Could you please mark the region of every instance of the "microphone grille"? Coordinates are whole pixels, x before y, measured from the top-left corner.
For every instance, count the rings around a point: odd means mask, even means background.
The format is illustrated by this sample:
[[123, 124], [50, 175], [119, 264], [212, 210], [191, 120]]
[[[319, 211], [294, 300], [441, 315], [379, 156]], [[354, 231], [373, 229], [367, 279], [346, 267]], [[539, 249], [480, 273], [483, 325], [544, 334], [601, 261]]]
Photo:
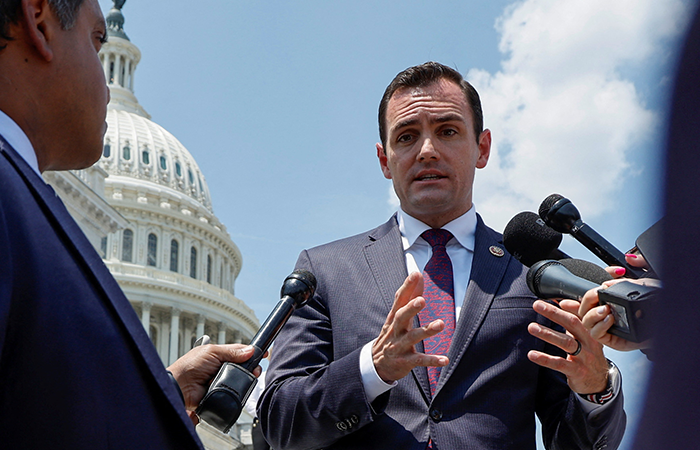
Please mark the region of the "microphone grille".
[[555, 203], [564, 197], [562, 195], [554, 193], [550, 195], [544, 199], [539, 208], [539, 217], [545, 220], [547, 215], [549, 211]]
[[577, 276], [598, 284], [602, 284], [604, 282], [612, 279], [612, 276], [607, 273], [603, 268], [595, 264], [585, 260], [570, 258], [562, 259], [558, 261], [573, 274]]
[[545, 225], [543, 221], [533, 212], [526, 211], [518, 214], [511, 219], [504, 229], [503, 238], [504, 245], [509, 252], [522, 263], [529, 267], [540, 260], [551, 259], [552, 252], [558, 248], [562, 240], [562, 234]]

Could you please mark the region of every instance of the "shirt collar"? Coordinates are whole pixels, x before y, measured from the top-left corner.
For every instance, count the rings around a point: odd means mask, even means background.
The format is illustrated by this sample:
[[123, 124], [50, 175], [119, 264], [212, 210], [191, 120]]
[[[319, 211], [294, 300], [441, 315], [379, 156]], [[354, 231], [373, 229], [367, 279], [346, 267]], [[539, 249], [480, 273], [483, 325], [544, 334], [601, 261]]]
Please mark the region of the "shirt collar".
[[38, 165], [36, 154], [30, 141], [22, 129], [6, 114], [0, 110], [0, 134], [40, 177], [41, 176]]
[[[472, 203], [472, 206], [466, 213], [446, 224], [441, 228], [451, 232], [460, 245], [469, 250], [473, 251], [475, 244], [475, 234], [477, 221], [475, 208]], [[413, 245], [423, 232], [431, 228], [431, 227], [408, 214], [400, 208], [397, 213], [397, 218], [404, 248], [406, 250]]]

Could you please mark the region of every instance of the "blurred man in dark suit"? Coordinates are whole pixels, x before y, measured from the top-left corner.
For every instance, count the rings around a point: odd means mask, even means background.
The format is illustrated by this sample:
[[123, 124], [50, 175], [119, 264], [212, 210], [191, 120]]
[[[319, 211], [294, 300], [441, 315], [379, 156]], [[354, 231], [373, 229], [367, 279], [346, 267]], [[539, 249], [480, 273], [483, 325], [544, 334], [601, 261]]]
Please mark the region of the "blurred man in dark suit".
[[183, 356], [166, 371], [132, 307], [102, 261], [51, 188], [41, 179], [41, 171], [79, 169], [90, 166], [100, 157], [109, 95], [98, 53], [106, 37], [105, 21], [96, 0], [5, 0], [0, 3], [0, 261], [0, 424], [0, 447], [11, 449], [65, 448], [78, 449], [202, 449], [193, 425], [197, 419], [193, 412], [205, 392], [208, 382], [224, 361], [242, 362], [252, 356], [252, 347], [203, 345]]

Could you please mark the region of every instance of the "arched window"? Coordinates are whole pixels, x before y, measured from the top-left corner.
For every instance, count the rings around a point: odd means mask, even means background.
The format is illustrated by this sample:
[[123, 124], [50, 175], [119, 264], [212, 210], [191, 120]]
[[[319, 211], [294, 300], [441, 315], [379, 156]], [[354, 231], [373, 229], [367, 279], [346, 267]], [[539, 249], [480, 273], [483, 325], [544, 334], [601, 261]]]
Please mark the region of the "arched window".
[[178, 272], [178, 265], [179, 247], [179, 243], [175, 239], [171, 240], [170, 263], [170, 270], [174, 272]]
[[194, 179], [193, 174], [191, 170], [188, 170], [188, 174], [189, 184], [192, 186], [194, 186]]
[[212, 259], [211, 255], [207, 255], [207, 272], [206, 276], [207, 282], [211, 284], [212, 266]]
[[148, 151], [149, 150], [143, 150], [142, 153], [142, 160], [143, 164], [148, 165], [150, 164], [150, 155]]
[[123, 148], [123, 156], [124, 160], [130, 160], [131, 156], [131, 150], [129, 145], [127, 143]]
[[103, 153], [104, 157], [110, 157], [111, 155], [111, 146], [109, 142], [108, 142], [104, 144], [104, 146]]
[[148, 236], [147, 264], [149, 266], [155, 267], [157, 262], [157, 236], [151, 232]]
[[160, 163], [160, 166], [162, 170], [167, 170], [167, 161], [165, 156], [161, 155], [159, 159]]
[[129, 229], [125, 229], [123, 233], [122, 250], [122, 260], [126, 262], [132, 262], [133, 244], [133, 231]]
[[176, 162], [175, 165], [176, 173], [178, 177], [181, 177], [182, 175], [182, 171], [181, 166], [179, 162]]
[[197, 264], [197, 251], [195, 247], [191, 247], [190, 262], [190, 277], [196, 279], [197, 272], [196, 268]]

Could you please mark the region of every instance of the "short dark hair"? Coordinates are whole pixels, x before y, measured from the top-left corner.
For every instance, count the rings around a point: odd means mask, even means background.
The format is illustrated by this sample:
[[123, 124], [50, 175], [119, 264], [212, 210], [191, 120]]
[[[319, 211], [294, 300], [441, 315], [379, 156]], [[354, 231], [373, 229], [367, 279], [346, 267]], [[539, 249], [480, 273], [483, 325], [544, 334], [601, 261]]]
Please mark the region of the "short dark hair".
[[479, 95], [473, 86], [463, 78], [461, 74], [454, 69], [439, 63], [430, 61], [417, 66], [410, 67], [399, 73], [392, 81], [386, 89], [380, 103], [378, 116], [380, 140], [386, 151], [387, 130], [386, 125], [386, 115], [389, 102], [394, 93], [399, 89], [406, 88], [424, 87], [443, 79], [450, 80], [460, 87], [471, 109], [474, 128], [477, 142], [483, 129], [483, 114]]
[[[84, 0], [48, 0], [49, 5], [58, 18], [63, 29], [69, 29], [74, 25], [77, 18], [78, 12]], [[9, 34], [9, 26], [18, 22], [21, 10], [21, 0], [2, 0], [0, 3], [0, 41], [8, 41], [14, 39]], [[6, 46], [0, 44], [0, 51]]]

